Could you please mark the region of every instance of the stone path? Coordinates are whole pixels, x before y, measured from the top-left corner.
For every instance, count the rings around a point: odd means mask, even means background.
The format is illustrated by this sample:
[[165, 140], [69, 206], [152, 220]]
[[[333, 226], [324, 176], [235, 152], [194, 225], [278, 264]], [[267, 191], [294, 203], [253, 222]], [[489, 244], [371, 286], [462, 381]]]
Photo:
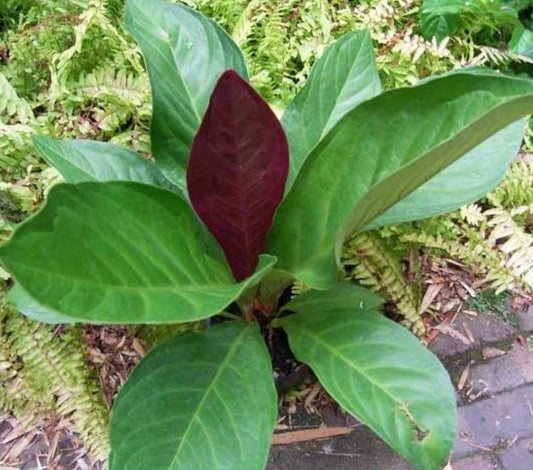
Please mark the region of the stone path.
[[[450, 327], [461, 333], [462, 338], [458, 339], [441, 333], [429, 347], [440, 357], [449, 371], [455, 385], [463, 384], [457, 392], [459, 411], [459, 430], [451, 461], [452, 470], [533, 470], [533, 347], [526, 342], [533, 332], [533, 308], [519, 315], [517, 325], [511, 326], [497, 316], [486, 314], [475, 316], [459, 314]], [[404, 460], [396, 455], [366, 427], [359, 425], [350, 435], [318, 441], [274, 446], [272, 450], [268, 470], [412, 470], [411, 466]], [[343, 426], [357, 424], [354, 420], [336, 412], [325, 411], [320, 418], [328, 426]]]

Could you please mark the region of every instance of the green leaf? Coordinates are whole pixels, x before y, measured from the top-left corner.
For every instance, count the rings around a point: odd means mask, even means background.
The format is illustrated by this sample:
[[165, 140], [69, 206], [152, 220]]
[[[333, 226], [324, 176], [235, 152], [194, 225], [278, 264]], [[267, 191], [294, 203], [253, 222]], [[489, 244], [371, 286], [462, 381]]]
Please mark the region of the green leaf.
[[77, 323], [78, 320], [69, 316], [65, 316], [49, 308], [45, 307], [37, 302], [17, 283], [8, 293], [8, 298], [16, 309], [30, 319], [49, 324], [66, 324]]
[[74, 320], [103, 323], [173, 323], [205, 318], [220, 312], [246, 289], [258, 282], [276, 262], [273, 257], [263, 256], [254, 275], [239, 284], [234, 281], [221, 251], [186, 202], [174, 193], [153, 186], [130, 182], [96, 183], [63, 184], [54, 187], [43, 210], [19, 226], [11, 240], [0, 248], [0, 257], [19, 285], [36, 303]]
[[512, 37], [509, 43], [509, 51], [513, 53], [522, 55], [533, 59], [533, 31], [522, 26], [516, 26], [513, 31]]
[[477, 201], [491, 191], [505, 175], [511, 163], [516, 156], [523, 140], [524, 128], [524, 121], [520, 120], [498, 132], [480, 144], [411, 193], [391, 207], [364, 227], [365, 230], [381, 226], [416, 220], [453, 211], [464, 205]]
[[381, 84], [374, 58], [372, 41], [367, 30], [346, 33], [327, 49], [313, 67], [305, 85], [288, 106], [282, 118], [282, 123], [288, 137], [291, 159], [291, 166], [285, 191], [288, 192], [307, 156], [318, 143], [341, 118], [363, 101], [381, 93]]
[[268, 252], [279, 257], [278, 267], [315, 288], [327, 288], [335, 282], [337, 275], [336, 259], [346, 236], [364, 227], [389, 208], [452, 164], [467, 152], [492, 135], [533, 110], [533, 80], [476, 72], [458, 72], [427, 81], [417, 86], [390, 91], [364, 102], [344, 117], [328, 134], [309, 156], [289, 194], [279, 208], [269, 237]]
[[460, 26], [460, 20], [465, 4], [465, 0], [425, 0], [422, 9], [421, 22], [422, 34], [426, 39], [430, 39], [434, 37], [439, 41], [454, 34]]
[[375, 312], [357, 312], [345, 309], [337, 310], [332, 306], [330, 310], [308, 312], [302, 309], [300, 313], [283, 318], [277, 322], [287, 331], [290, 346], [296, 357], [311, 367], [328, 393], [347, 411], [368, 426], [395, 450], [416, 466], [428, 470], [440, 470], [445, 463], [455, 440], [457, 419], [454, 390], [446, 371], [437, 358], [421, 345], [417, 339], [401, 326]]
[[88, 140], [62, 139], [55, 139], [43, 136], [33, 136], [34, 147], [47, 162], [58, 170], [67, 183], [73, 183], [96, 181], [134, 181], [163, 187], [178, 192], [178, 188], [171, 183], [152, 162], [147, 160], [137, 153], [121, 147], [106, 143]]
[[243, 78], [247, 78], [246, 66], [241, 52], [224, 30], [211, 20], [183, 5], [164, 2], [157, 0], [131, 0], [126, 4], [125, 23], [127, 28], [141, 47], [146, 63], [152, 88], [153, 112], [151, 131], [152, 149], [158, 164], [170, 180], [181, 188], [185, 189], [185, 175], [190, 147], [207, 106], [210, 95], [219, 76], [227, 69], [235, 69]]
[[276, 420], [277, 401], [269, 355], [257, 326], [238, 321], [215, 326], [200, 334], [191, 332], [172, 338], [154, 349], [142, 360], [120, 392], [113, 408], [111, 426], [112, 470], [194, 470], [230, 469], [235, 470], [262, 470], [266, 464], [271, 437]]
[[330, 289], [322, 291], [309, 291], [297, 296], [289, 302], [283, 306], [282, 311], [289, 310], [298, 312], [303, 311], [310, 313], [321, 312], [327, 311], [333, 309], [374, 310], [380, 308], [384, 302], [382, 298], [365, 288], [346, 282], [342, 282], [335, 285]]

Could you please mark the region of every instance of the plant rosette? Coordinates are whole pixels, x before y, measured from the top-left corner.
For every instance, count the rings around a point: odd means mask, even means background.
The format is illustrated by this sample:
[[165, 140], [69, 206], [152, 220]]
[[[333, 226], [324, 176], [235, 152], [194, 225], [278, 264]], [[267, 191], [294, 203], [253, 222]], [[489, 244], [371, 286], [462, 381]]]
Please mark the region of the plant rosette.
[[[9, 296], [22, 313], [47, 323], [181, 323], [220, 315], [231, 304], [239, 304], [242, 314], [201, 331], [178, 335], [155, 347], [138, 365], [118, 395], [112, 411], [110, 469], [260, 470], [265, 467], [278, 408], [270, 357], [255, 319], [258, 309], [270, 319], [270, 328], [284, 328], [296, 358], [310, 366], [326, 390], [338, 403], [418, 468], [439, 469], [446, 463], [456, 435], [456, 408], [453, 388], [444, 367], [410, 332], [380, 314], [381, 298], [358, 286], [339, 282], [339, 252], [345, 238], [356, 231], [442, 214], [482, 197], [502, 178], [519, 148], [523, 134], [523, 117], [533, 111], [533, 81], [482, 70], [463, 70], [423, 80], [415, 86], [382, 92], [368, 31], [355, 31], [342, 36], [317, 60], [304, 87], [286, 109], [280, 122], [250, 85], [243, 55], [227, 34], [211, 20], [182, 5], [143, 0], [128, 1], [125, 23], [143, 51], [153, 93], [152, 162], [132, 151], [105, 143], [35, 137], [35, 148], [66, 180], [52, 189], [42, 210], [19, 226], [10, 240], [0, 248], [0, 258], [16, 282]], [[312, 289], [278, 309], [279, 294], [296, 279]]]

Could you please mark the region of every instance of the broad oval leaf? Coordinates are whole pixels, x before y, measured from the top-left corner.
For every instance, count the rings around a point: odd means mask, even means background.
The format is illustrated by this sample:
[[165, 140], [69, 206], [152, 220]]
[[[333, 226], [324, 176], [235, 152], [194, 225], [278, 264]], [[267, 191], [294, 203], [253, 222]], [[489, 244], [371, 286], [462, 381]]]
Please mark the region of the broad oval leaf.
[[289, 310], [299, 312], [322, 312], [334, 309], [371, 310], [379, 309], [385, 301], [376, 294], [366, 288], [346, 282], [341, 282], [334, 285], [331, 289], [319, 291], [312, 290], [296, 296], [290, 301], [284, 305], [282, 311]]
[[126, 27], [141, 47], [146, 63], [152, 88], [153, 110], [151, 133], [152, 148], [157, 163], [172, 182], [183, 189], [185, 185], [185, 173], [191, 144], [207, 107], [209, 98], [217, 80], [226, 69], [236, 69], [242, 77], [247, 78], [246, 66], [241, 52], [227, 33], [214, 22], [195, 11], [181, 4], [172, 4], [158, 0], [129, 0], [126, 6], [125, 21]]
[[277, 401], [269, 355], [257, 326], [238, 321], [215, 326], [200, 334], [191, 332], [172, 338], [158, 346], [145, 357], [131, 375], [119, 394], [114, 404], [111, 425], [111, 440], [112, 458], [110, 470], [186, 470], [261, 470], [265, 467], [271, 438], [277, 415]]
[[279, 269], [290, 273], [311, 287], [326, 288], [335, 282], [337, 275], [336, 259], [346, 235], [363, 228], [375, 218], [446, 168], [488, 137], [525, 115], [533, 111], [533, 80], [476, 72], [459, 72], [428, 81], [417, 86], [390, 91], [366, 101], [345, 116], [328, 134], [307, 159], [292, 189], [278, 209], [273, 228], [270, 233], [267, 251], [279, 257]]
[[289, 142], [291, 162], [286, 190], [288, 192], [306, 158], [314, 147], [343, 116], [363, 101], [381, 93], [381, 84], [374, 58], [372, 41], [367, 30], [346, 33], [329, 47], [314, 65], [304, 86], [287, 108], [281, 120]]
[[364, 227], [365, 230], [381, 226], [416, 220], [453, 211], [464, 205], [477, 201], [491, 191], [504, 176], [509, 168], [510, 164], [516, 156], [522, 143], [524, 131], [524, 120], [519, 120], [498, 132], [477, 146], [451, 165], [443, 170], [424, 184], [391, 207]]
[[289, 166], [288, 148], [285, 135], [278, 120], [264, 100], [234, 71], [226, 71], [217, 83], [201, 126], [194, 140], [187, 172], [187, 186], [191, 203], [195, 210], [219, 243], [237, 280], [242, 280], [254, 272], [259, 254], [263, 251], [267, 232], [271, 226], [274, 213], [282, 199]]
[[137, 153], [127, 149], [107, 143], [88, 140], [72, 139], [55, 139], [43, 136], [33, 136], [33, 143], [35, 148], [41, 156], [45, 158], [49, 164], [56, 168], [67, 183], [75, 183], [93, 181], [134, 181], [163, 187], [179, 193], [179, 189], [169, 181], [153, 163], [147, 160]]
[[176, 194], [153, 186], [130, 182], [59, 184], [51, 190], [45, 207], [36, 215], [19, 226], [9, 242], [0, 247], [0, 257], [19, 285], [38, 305], [75, 320], [100, 323], [173, 323], [205, 318], [218, 313], [266, 274], [275, 261], [272, 257], [262, 257], [255, 274], [244, 282], [236, 284], [218, 246], [199, 221], [188, 204]]
[[457, 419], [454, 390], [446, 371], [436, 357], [426, 349], [407, 330], [376, 312], [359, 312], [333, 307], [329, 310], [308, 312], [303, 309], [298, 313], [277, 321], [287, 332], [291, 349], [298, 359], [306, 363], [311, 367], [326, 390], [344, 409], [368, 426], [395, 450], [416, 466], [428, 470], [440, 470], [445, 463], [455, 440]]

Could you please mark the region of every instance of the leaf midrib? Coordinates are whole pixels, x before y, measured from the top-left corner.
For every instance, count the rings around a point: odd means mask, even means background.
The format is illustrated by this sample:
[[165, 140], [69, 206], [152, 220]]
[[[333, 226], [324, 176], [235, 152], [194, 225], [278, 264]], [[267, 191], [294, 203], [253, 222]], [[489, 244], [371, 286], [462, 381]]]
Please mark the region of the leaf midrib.
[[361, 376], [374, 386], [390, 399], [397, 405], [404, 406], [405, 404], [404, 402], [397, 399], [387, 390], [383, 388], [383, 386], [371, 378], [352, 362], [348, 358], [319, 337], [306, 328], [301, 328], [301, 335], [307, 335], [311, 339], [315, 341], [327, 350], [334, 356], [339, 358], [343, 362], [353, 369]]
[[209, 395], [211, 394], [212, 390], [216, 390], [215, 385], [224, 370], [229, 363], [238, 348], [241, 344], [241, 339], [249, 329], [245, 326], [240, 333], [235, 337], [234, 342], [228, 351], [218, 370], [205, 390], [203, 396], [198, 404], [194, 413], [192, 414], [186, 429], [182, 436], [178, 447], [168, 467], [168, 470], [172, 470], [178, 468], [173, 466], [178, 463], [179, 456], [188, 435], [192, 427], [195, 420], [198, 420], [197, 415], [199, 415]]

